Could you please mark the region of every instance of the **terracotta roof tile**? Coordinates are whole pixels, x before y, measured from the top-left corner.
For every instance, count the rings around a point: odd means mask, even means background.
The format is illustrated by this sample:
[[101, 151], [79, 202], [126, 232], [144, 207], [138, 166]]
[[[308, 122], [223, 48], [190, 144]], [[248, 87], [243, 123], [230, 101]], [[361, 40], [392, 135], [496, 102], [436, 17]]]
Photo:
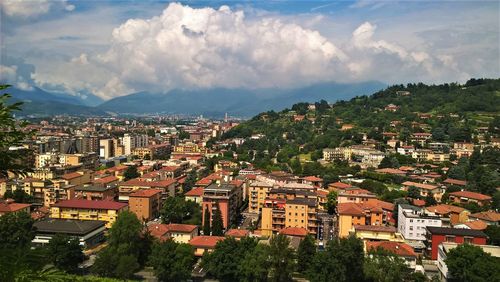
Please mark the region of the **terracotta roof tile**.
[[417, 256], [412, 247], [407, 244], [398, 242], [384, 241], [367, 241], [366, 243], [366, 247], [367, 251], [374, 250], [378, 248], [381, 248], [398, 256], [409, 257], [415, 257]]
[[249, 230], [241, 229], [229, 229], [225, 234], [226, 236], [239, 237], [244, 237], [248, 236], [250, 232]]
[[490, 196], [474, 192], [468, 191], [456, 191], [458, 192], [453, 192], [449, 194], [458, 197], [463, 197], [478, 200], [491, 200], [491, 198]]
[[217, 236], [196, 236], [189, 241], [189, 244], [195, 247], [206, 248], [215, 248], [216, 243], [225, 239], [225, 237]]
[[158, 189], [139, 189], [139, 190], [130, 194], [129, 197], [145, 197], [149, 198], [157, 194], [162, 193], [162, 190]]
[[305, 237], [308, 233], [306, 229], [305, 228], [297, 227], [288, 227], [281, 229], [279, 233], [284, 235], [291, 236]]
[[485, 211], [487, 212], [482, 212], [471, 214], [470, 213], [469, 217], [476, 218], [486, 221], [493, 222], [500, 222], [500, 213], [492, 211]]
[[203, 194], [204, 188], [202, 187], [199, 187], [195, 188], [191, 190], [186, 193], [185, 192], [185, 196], [202, 196]]

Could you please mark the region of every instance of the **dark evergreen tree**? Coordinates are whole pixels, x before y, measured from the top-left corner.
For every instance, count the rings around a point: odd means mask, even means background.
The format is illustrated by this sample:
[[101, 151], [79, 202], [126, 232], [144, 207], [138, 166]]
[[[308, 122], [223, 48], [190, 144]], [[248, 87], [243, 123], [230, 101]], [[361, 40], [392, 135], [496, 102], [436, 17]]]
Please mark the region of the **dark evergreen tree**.
[[297, 253], [298, 263], [298, 271], [303, 273], [308, 270], [314, 256], [316, 252], [316, 246], [314, 240], [314, 238], [310, 235], [308, 235], [300, 242]]
[[208, 236], [209, 235], [211, 234], [211, 230], [210, 213], [208, 207], [208, 205], [205, 209], [204, 218], [203, 230], [203, 234]]
[[212, 216], [212, 225], [211, 229], [213, 237], [214, 236], [223, 236], [224, 233], [223, 232], [224, 227], [223, 226], [223, 221], [222, 214], [218, 205], [217, 203], [214, 211], [213, 209]]

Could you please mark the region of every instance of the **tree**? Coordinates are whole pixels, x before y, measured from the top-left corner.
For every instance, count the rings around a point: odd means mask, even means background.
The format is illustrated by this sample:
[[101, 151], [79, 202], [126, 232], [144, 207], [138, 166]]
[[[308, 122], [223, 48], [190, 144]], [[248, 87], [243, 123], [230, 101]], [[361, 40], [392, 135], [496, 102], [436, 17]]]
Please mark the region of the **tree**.
[[484, 231], [488, 237], [488, 244], [499, 246], [500, 246], [500, 226], [494, 225], [488, 225], [486, 229]]
[[183, 192], [185, 193], [189, 192], [195, 184], [197, 179], [197, 174], [195, 170], [192, 170], [187, 176], [185, 182], [184, 181]]
[[24, 212], [19, 212], [15, 213], [9, 213], [4, 215], [0, 217], [0, 249], [11, 249], [28, 247], [31, 243], [35, 236], [35, 229], [33, 226], [34, 221], [28, 213]]
[[[9, 150], [9, 147], [21, 145], [26, 138], [30, 136], [30, 133], [22, 131], [21, 129], [26, 126], [26, 122], [17, 122], [13, 115], [15, 111], [21, 111], [22, 102], [10, 103], [8, 102], [11, 97], [9, 94], [4, 94], [0, 96], [0, 178], [7, 178], [10, 173], [17, 175], [25, 175], [30, 169], [29, 164], [26, 160], [25, 150]], [[10, 86], [8, 85], [0, 85], [0, 90], [4, 90]]]
[[168, 197], [165, 202], [161, 211], [162, 221], [165, 223], [182, 223], [183, 218], [186, 216], [187, 211], [186, 204], [184, 198], [176, 196], [174, 197]]
[[437, 204], [437, 201], [436, 201], [432, 192], [429, 192], [425, 198], [425, 205], [428, 206], [432, 206]]
[[208, 207], [208, 205], [205, 210], [204, 217], [203, 231], [203, 235], [210, 235], [211, 233], [210, 215], [210, 213]]
[[455, 165], [450, 168], [447, 174], [448, 177], [454, 179], [465, 180], [466, 178], [466, 171], [464, 167], [459, 165]]
[[151, 160], [151, 155], [149, 154], [145, 154], [143, 158], [145, 160]]
[[211, 231], [213, 236], [222, 236], [223, 234], [223, 228], [224, 230], [223, 223], [222, 214], [219, 208], [218, 204], [216, 204], [216, 208], [215, 209], [212, 213], [212, 224]]
[[194, 251], [193, 247], [187, 244], [178, 244], [170, 239], [163, 242], [155, 244], [148, 263], [153, 267], [156, 277], [161, 281], [184, 281], [190, 278], [193, 265], [195, 261]]
[[99, 275], [104, 276], [118, 277], [124, 279], [130, 278], [133, 273], [146, 262], [151, 250], [150, 245], [151, 236], [144, 232], [144, 227], [134, 213], [128, 211], [124, 211], [119, 214], [117, 219], [109, 231], [108, 242], [108, 246], [102, 251], [98, 255], [92, 269], [93, 272]]
[[451, 277], [450, 281], [497, 281], [500, 276], [500, 258], [492, 257], [490, 254], [486, 253], [479, 247], [468, 244], [462, 244], [449, 251], [445, 260]]
[[304, 273], [308, 270], [315, 253], [316, 253], [316, 246], [313, 237], [310, 235], [308, 235], [300, 242], [297, 253], [298, 263], [298, 271]]
[[66, 235], [57, 234], [50, 240], [48, 246], [47, 245], [48, 254], [52, 261], [55, 267], [61, 270], [72, 273], [76, 272], [78, 268], [78, 264], [83, 262], [85, 258], [78, 240], [77, 239], [73, 239]]
[[239, 265], [239, 277], [241, 281], [251, 282], [256, 281], [267, 281], [269, 273], [269, 247], [266, 245], [258, 244], [254, 249], [246, 254], [243, 259]]
[[369, 252], [365, 260], [364, 267], [364, 273], [367, 281], [382, 282], [389, 282], [410, 281], [411, 271], [404, 260], [397, 256], [382, 249], [376, 249]]
[[290, 240], [284, 235], [280, 234], [272, 237], [270, 241], [269, 251], [270, 253], [270, 261], [269, 265], [271, 276], [271, 281], [279, 282], [286, 281], [290, 281], [295, 268], [294, 258], [295, 256], [294, 250], [289, 246]]
[[387, 156], [383, 158], [378, 168], [399, 168], [399, 163], [398, 159], [393, 156]]
[[337, 192], [333, 191], [332, 191], [327, 194], [327, 201], [325, 205], [325, 207], [329, 214], [331, 215], [335, 213], [335, 209], [337, 205]]
[[138, 171], [136, 166], [130, 166], [125, 170], [124, 175], [124, 179], [125, 181], [139, 177], [140, 175]]
[[353, 236], [351, 236], [338, 240], [333, 240], [329, 241], [325, 251], [316, 253], [312, 261], [309, 269], [306, 273], [307, 278], [312, 282], [345, 281], [364, 281], [364, 276], [363, 272], [364, 264], [364, 257], [363, 244], [361, 240]]
[[408, 190], [408, 192], [407, 196], [414, 199], [419, 199], [420, 197], [420, 192], [418, 188], [414, 186], [410, 186]]
[[[23, 189], [15, 189], [11, 196], [12, 200], [13, 198], [16, 203], [32, 203], [33, 201], [33, 197], [25, 192]], [[4, 195], [4, 199], [8, 197]], [[10, 196], [9, 194], [8, 196]]]

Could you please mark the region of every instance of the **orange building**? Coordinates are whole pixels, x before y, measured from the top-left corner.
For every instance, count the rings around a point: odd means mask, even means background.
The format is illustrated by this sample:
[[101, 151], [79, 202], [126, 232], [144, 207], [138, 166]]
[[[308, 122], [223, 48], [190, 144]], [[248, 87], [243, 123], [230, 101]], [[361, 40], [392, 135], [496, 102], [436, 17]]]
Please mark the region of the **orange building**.
[[204, 188], [203, 195], [202, 209], [203, 215], [203, 223], [204, 225], [205, 213], [207, 210], [210, 214], [210, 218], [212, 218], [212, 213], [216, 208], [217, 205], [220, 210], [222, 215], [223, 226], [226, 230], [232, 223], [236, 222], [239, 210], [242, 200], [242, 187], [233, 184], [225, 183], [223, 184], [212, 184]]
[[365, 203], [341, 203], [337, 205], [338, 215], [338, 221], [339, 237], [347, 237], [351, 229], [356, 225], [382, 225], [383, 221], [383, 209], [375, 205], [368, 205]]
[[148, 221], [153, 219], [159, 216], [161, 208], [161, 196], [162, 190], [158, 189], [141, 189], [129, 195], [129, 210], [137, 215], [138, 218], [144, 221]]

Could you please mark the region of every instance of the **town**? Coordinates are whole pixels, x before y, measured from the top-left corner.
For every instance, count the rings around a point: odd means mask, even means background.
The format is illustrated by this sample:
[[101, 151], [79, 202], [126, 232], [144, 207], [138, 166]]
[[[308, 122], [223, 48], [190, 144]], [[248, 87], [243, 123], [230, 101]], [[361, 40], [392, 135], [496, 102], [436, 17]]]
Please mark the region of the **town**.
[[[100, 117], [55, 116], [50, 118], [31, 118], [27, 124], [19, 124], [12, 117], [2, 116], [2, 137], [0, 193], [0, 245], [5, 263], [20, 264], [19, 252], [35, 258], [39, 249], [48, 252], [46, 263], [56, 267], [52, 274], [23, 261], [29, 269], [17, 269], [49, 282], [63, 270], [69, 280], [98, 281], [99, 277], [161, 281], [173, 281], [214, 279], [221, 281], [411, 281], [469, 281], [473, 271], [477, 281], [498, 279], [500, 250], [500, 196], [499, 183], [500, 137], [498, 112], [467, 122], [465, 130], [463, 113], [409, 112], [404, 101], [415, 95], [412, 85], [402, 90], [388, 89], [384, 92], [395, 101], [369, 110], [375, 115], [392, 119], [382, 127], [372, 127], [359, 116], [353, 117], [339, 111], [349, 106], [341, 103], [300, 103], [279, 113], [267, 112], [245, 121], [228, 116], [218, 119], [159, 116]], [[16, 268], [1, 276], [0, 280], [11, 281]], [[20, 113], [7, 105], [4, 95], [1, 106], [15, 114]], [[467, 266], [460, 263], [461, 255], [469, 259]], [[472, 88], [483, 83], [472, 81], [467, 86]]]

